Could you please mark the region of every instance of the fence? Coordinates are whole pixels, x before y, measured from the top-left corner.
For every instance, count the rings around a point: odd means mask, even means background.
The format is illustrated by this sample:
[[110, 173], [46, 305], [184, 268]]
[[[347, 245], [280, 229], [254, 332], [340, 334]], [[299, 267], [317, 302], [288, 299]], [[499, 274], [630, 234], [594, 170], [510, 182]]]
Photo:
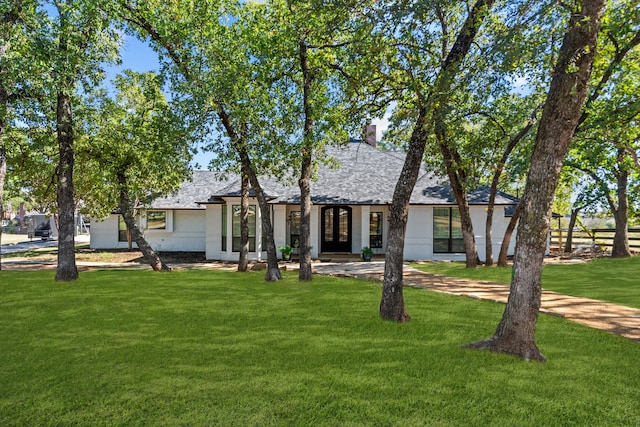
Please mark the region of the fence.
[[[573, 229], [572, 244], [574, 250], [581, 247], [590, 247], [597, 245], [604, 250], [611, 250], [615, 233], [615, 229], [591, 229], [587, 230], [579, 229]], [[565, 246], [568, 233], [568, 229], [553, 229], [551, 232], [551, 238], [550, 247], [552, 251], [563, 251]], [[640, 252], [640, 229], [628, 229], [629, 246], [632, 252]]]

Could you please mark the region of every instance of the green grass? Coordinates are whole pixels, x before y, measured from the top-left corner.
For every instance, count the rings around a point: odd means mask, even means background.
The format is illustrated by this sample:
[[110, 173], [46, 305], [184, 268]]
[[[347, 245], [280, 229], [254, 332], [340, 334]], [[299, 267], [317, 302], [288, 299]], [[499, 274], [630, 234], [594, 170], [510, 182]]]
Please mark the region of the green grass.
[[[542, 284], [543, 289], [550, 290], [569, 295], [590, 298], [640, 308], [640, 256], [622, 259], [600, 258], [585, 264], [553, 264], [545, 265], [543, 269]], [[464, 263], [458, 262], [428, 262], [418, 264], [414, 263], [412, 266], [423, 271], [440, 274], [447, 276], [490, 281], [509, 284], [511, 280], [512, 267], [498, 268], [486, 268], [466, 269]]]
[[0, 426], [49, 425], [234, 425], [366, 426], [470, 425], [522, 426], [548, 425], [640, 425], [640, 344], [550, 316], [540, 315], [537, 342], [549, 360], [546, 364], [526, 362], [508, 356], [462, 349], [462, 344], [491, 335], [504, 309], [500, 304], [405, 288], [405, 300], [413, 320], [405, 325], [381, 321], [377, 314], [380, 295], [380, 283], [317, 276], [311, 284], [299, 283], [294, 273], [285, 273], [284, 281], [265, 284], [262, 274], [196, 270], [160, 274], [149, 271], [106, 271], [83, 272], [77, 283], [54, 283], [54, 273], [0, 271]]

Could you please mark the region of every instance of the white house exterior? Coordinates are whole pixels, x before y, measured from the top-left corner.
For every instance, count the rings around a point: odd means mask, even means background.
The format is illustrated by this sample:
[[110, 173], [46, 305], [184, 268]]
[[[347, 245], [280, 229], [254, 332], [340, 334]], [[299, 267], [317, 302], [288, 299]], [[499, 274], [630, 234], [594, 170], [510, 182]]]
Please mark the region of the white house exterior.
[[[380, 150], [366, 143], [351, 143], [341, 148], [330, 147], [327, 153], [339, 162], [340, 168], [320, 167], [317, 180], [312, 183], [311, 230], [312, 258], [331, 258], [331, 254], [360, 254], [363, 247], [370, 246], [376, 254], [383, 254], [387, 246], [389, 210], [395, 185], [404, 161], [404, 154]], [[236, 175], [205, 171], [195, 171], [192, 181], [184, 183], [175, 196], [155, 200], [141, 215], [141, 226], [149, 243], [157, 251], [182, 251], [205, 252], [208, 260], [238, 261], [240, 182]], [[404, 252], [405, 260], [464, 260], [464, 251], [458, 217], [457, 206], [448, 186], [423, 167], [411, 198]], [[285, 185], [271, 178], [261, 177], [261, 184], [269, 199], [276, 248], [286, 244], [296, 246], [299, 217], [299, 190], [293, 178], [293, 185]], [[91, 247], [95, 249], [128, 247], [124, 225], [119, 215], [113, 214], [103, 221], [93, 221], [91, 228]], [[479, 257], [484, 260], [487, 192], [480, 191], [468, 196]], [[505, 213], [512, 210], [518, 200], [503, 193], [498, 193], [493, 221], [493, 251], [498, 254], [510, 217]], [[249, 258], [255, 260], [266, 259], [266, 250], [262, 242], [261, 213], [255, 198], [250, 197], [252, 215], [250, 219], [251, 237]], [[512, 254], [514, 245], [513, 240], [509, 246]]]

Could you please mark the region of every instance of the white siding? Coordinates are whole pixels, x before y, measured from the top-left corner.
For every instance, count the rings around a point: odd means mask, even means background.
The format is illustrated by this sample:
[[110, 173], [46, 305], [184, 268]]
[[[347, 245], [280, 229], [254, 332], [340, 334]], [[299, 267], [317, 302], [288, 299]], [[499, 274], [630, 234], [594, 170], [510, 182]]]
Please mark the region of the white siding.
[[[228, 251], [222, 252], [222, 235], [221, 231], [222, 205], [207, 205], [206, 209], [198, 210], [167, 210], [167, 230], [159, 230], [145, 231], [146, 238], [156, 251], [205, 251], [207, 259], [237, 261], [238, 254], [231, 251], [231, 204], [239, 204], [239, 199], [230, 199], [228, 203], [227, 246]], [[411, 206], [409, 212], [404, 251], [405, 260], [464, 260], [464, 254], [433, 254], [433, 206]], [[389, 208], [385, 206], [352, 206], [352, 253], [358, 254], [369, 242], [369, 212], [383, 212], [383, 249], [374, 250], [378, 253], [383, 254], [388, 243], [387, 238], [389, 219]], [[114, 214], [102, 221], [93, 221], [91, 225], [91, 248], [104, 249], [127, 248], [127, 242], [118, 242], [118, 215]], [[289, 234], [289, 212], [300, 210], [298, 206], [274, 205], [272, 216], [276, 248], [286, 245]], [[470, 208], [479, 256], [482, 261], [485, 257], [485, 236], [486, 206], [472, 206]], [[493, 227], [493, 254], [496, 259], [510, 218], [504, 216], [504, 208], [500, 206], [495, 209]], [[312, 205], [311, 214], [311, 231], [312, 257], [317, 258], [320, 247], [321, 224], [319, 220], [320, 206]], [[259, 208], [257, 211], [257, 245], [261, 243], [261, 224]], [[263, 259], [267, 256], [264, 247], [262, 251], [249, 253], [250, 259]], [[515, 239], [514, 232], [510, 245], [509, 254], [513, 254]], [[253, 199], [250, 204], [258, 204]]]
[[90, 247], [93, 249], [108, 249], [127, 248], [128, 246], [127, 242], [118, 242], [118, 219], [119, 215], [113, 214], [101, 221], [94, 220], [91, 222], [90, 233]]
[[207, 205], [206, 209], [205, 230], [206, 237], [205, 241], [206, 249], [206, 259], [218, 260], [221, 259], [222, 239], [222, 231], [221, 227], [222, 215], [222, 205], [217, 204], [213, 205]]
[[405, 239], [404, 252], [404, 260], [415, 260], [430, 259], [433, 255], [433, 229], [432, 225], [433, 219], [433, 208], [425, 206], [412, 206], [409, 210]]
[[206, 248], [205, 228], [206, 210], [167, 210], [167, 230], [145, 230], [145, 237], [155, 251], [160, 251], [205, 252]]
[[[143, 230], [146, 239], [155, 251], [176, 251], [199, 252], [205, 251], [205, 218], [206, 214], [204, 210], [167, 210], [167, 230]], [[128, 247], [128, 242], [118, 242], [118, 221], [119, 215], [113, 214], [102, 221], [93, 221], [91, 225], [90, 242], [90, 247], [97, 249], [124, 249]], [[138, 247], [134, 242], [133, 246]]]

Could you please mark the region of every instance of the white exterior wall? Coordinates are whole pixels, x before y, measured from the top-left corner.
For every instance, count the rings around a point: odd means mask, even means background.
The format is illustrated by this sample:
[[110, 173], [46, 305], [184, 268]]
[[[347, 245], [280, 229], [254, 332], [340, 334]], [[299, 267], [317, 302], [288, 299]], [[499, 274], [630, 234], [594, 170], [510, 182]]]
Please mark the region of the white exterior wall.
[[[310, 238], [311, 252], [311, 258], [318, 258], [320, 247], [321, 224], [320, 223], [320, 206], [312, 205], [310, 213], [310, 226], [311, 234]], [[313, 230], [318, 230], [318, 233], [313, 233]]]
[[[205, 218], [206, 212], [202, 210], [166, 210], [166, 230], [146, 230], [146, 221], [143, 216], [140, 225], [146, 239], [153, 249], [157, 251], [176, 251], [199, 252], [205, 251]], [[128, 242], [118, 242], [118, 227], [119, 215], [112, 214], [103, 221], [93, 221], [91, 225], [90, 238], [90, 247], [96, 249], [128, 249]], [[137, 247], [134, 241], [133, 247]]]
[[[412, 206], [409, 210], [406, 232], [405, 236], [404, 255], [404, 260], [420, 260], [433, 258], [433, 208], [429, 206]], [[452, 254], [447, 254], [449, 258]]]
[[118, 219], [119, 215], [113, 214], [101, 221], [94, 220], [91, 222], [90, 233], [90, 248], [95, 249], [126, 249], [128, 246], [127, 242], [118, 242]]
[[221, 228], [222, 214], [222, 205], [218, 204], [206, 205], [205, 236], [206, 234], [205, 243], [205, 255], [206, 259], [214, 260], [218, 260], [222, 259], [222, 232]]
[[[356, 254], [361, 252], [363, 239], [368, 239], [368, 224], [369, 222], [368, 211], [365, 219], [364, 216], [365, 206], [357, 205], [352, 207], [352, 253]], [[365, 233], [364, 229], [365, 225], [367, 228]], [[367, 242], [364, 246], [368, 246]]]
[[[231, 219], [232, 205], [240, 203], [239, 198], [227, 200], [228, 217], [227, 224], [227, 251], [222, 252], [222, 205], [216, 204], [208, 205], [202, 210], [167, 210], [167, 230], [145, 230], [145, 236], [154, 249], [160, 251], [205, 251], [207, 259], [237, 261], [239, 253], [231, 251], [232, 223]], [[412, 206], [409, 211], [404, 251], [405, 260], [464, 260], [465, 254], [433, 254], [433, 206]], [[363, 247], [369, 245], [369, 213], [374, 212], [383, 212], [383, 249], [374, 249], [374, 253], [382, 254], [386, 251], [389, 220], [389, 206], [372, 206], [352, 206], [352, 254], [359, 254]], [[118, 215], [114, 214], [102, 221], [93, 221], [91, 225], [91, 249], [127, 249], [127, 242], [118, 242]], [[276, 248], [287, 244], [290, 232], [288, 219], [290, 212], [299, 210], [299, 206], [291, 205], [272, 205], [272, 220]], [[486, 206], [471, 206], [470, 211], [473, 223], [478, 254], [482, 261], [485, 257], [485, 238]], [[510, 218], [504, 216], [504, 207], [498, 206], [495, 211], [493, 225], [493, 255], [497, 258]], [[311, 254], [314, 259], [319, 255], [321, 234], [320, 213], [321, 206], [312, 204], [311, 213]], [[256, 239], [257, 251], [249, 254], [251, 260], [266, 259], [266, 248], [261, 248], [262, 234], [261, 213], [256, 200], [250, 202], [256, 205]], [[516, 239], [513, 233], [508, 254], [513, 254]], [[146, 223], [143, 217], [142, 229]]]
[[145, 237], [154, 250], [161, 251], [204, 252], [206, 244], [205, 232], [206, 210], [167, 210], [167, 224], [165, 230], [144, 230]]
[[360, 224], [359, 228], [354, 225], [354, 229], [359, 229], [360, 230], [358, 239], [354, 234], [353, 245], [353, 253], [361, 253], [364, 246], [369, 246], [369, 231], [371, 206], [357, 206], [359, 213], [354, 209], [353, 215], [354, 219], [354, 224], [356, 216], [359, 220]]
[[[274, 236], [274, 240], [277, 256], [281, 257], [282, 255], [278, 249], [279, 248], [292, 243], [288, 243], [287, 240], [289, 233], [289, 213], [290, 211], [286, 205], [274, 205], [273, 208], [272, 224]], [[266, 259], [266, 252], [265, 257]]]
[[[433, 253], [433, 207], [419, 206], [412, 206], [409, 210], [409, 215], [405, 239], [404, 256], [405, 260], [465, 260], [465, 254]], [[485, 260], [485, 244], [486, 206], [470, 206], [470, 213], [472, 220], [478, 254], [481, 260]], [[504, 216], [504, 207], [500, 206], [494, 210], [493, 231], [492, 229], [493, 240], [492, 249], [495, 258], [499, 252], [503, 237], [509, 222], [510, 218]], [[515, 233], [513, 234], [509, 248], [509, 255], [513, 254], [515, 243]], [[385, 228], [385, 240], [387, 231]], [[388, 221], [384, 221], [386, 226]]]

